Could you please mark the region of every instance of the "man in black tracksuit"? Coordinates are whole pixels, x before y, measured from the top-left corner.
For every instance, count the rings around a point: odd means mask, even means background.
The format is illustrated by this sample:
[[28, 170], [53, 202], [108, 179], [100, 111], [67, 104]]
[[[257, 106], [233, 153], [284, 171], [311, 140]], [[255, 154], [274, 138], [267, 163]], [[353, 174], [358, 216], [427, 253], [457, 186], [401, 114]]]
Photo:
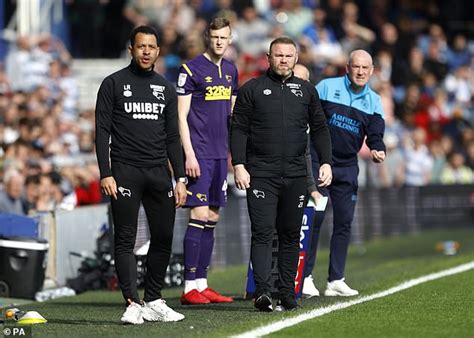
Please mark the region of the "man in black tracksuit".
[[[159, 54], [158, 39], [155, 30], [148, 26], [141, 26], [134, 29], [131, 34], [129, 50], [133, 58], [129, 66], [105, 78], [99, 89], [96, 107], [96, 149], [101, 178], [101, 190], [111, 198], [115, 237], [115, 264], [121, 290], [128, 306], [120, 321], [125, 323], [142, 324], [144, 319], [151, 321], [171, 321], [182, 320], [184, 316], [170, 309], [161, 298], [161, 291], [171, 251], [175, 212], [175, 208], [184, 205], [186, 197], [185, 173], [177, 120], [177, 98], [173, 86], [160, 75], [153, 71], [153, 66]], [[140, 203], [143, 203], [149, 224], [151, 239], [147, 259], [147, 271], [144, 300], [145, 306], [141, 304], [136, 285], [137, 275], [136, 261], [133, 252], [136, 236], [138, 215]], [[170, 160], [177, 183], [174, 192], [167, 160]]]
[[309, 83], [293, 76], [293, 69], [297, 59], [296, 45], [290, 38], [280, 37], [271, 42], [268, 56], [270, 68], [264, 76], [251, 80], [240, 88], [234, 109], [231, 130], [231, 150], [236, 186], [240, 189], [247, 189], [247, 197], [252, 234], [251, 249], [251, 259], [256, 287], [255, 307], [262, 311], [273, 311], [270, 293], [270, 282], [272, 239], [275, 226], [278, 234], [279, 244], [278, 261], [279, 279], [278, 283], [279, 299], [275, 310], [291, 310], [297, 307], [295, 298], [294, 285], [298, 259], [300, 228], [304, 209], [307, 185], [307, 172], [305, 158], [305, 153], [307, 146], [307, 128], [309, 123], [311, 140], [319, 153], [321, 161], [319, 176], [320, 185], [325, 186], [331, 183], [331, 143], [329, 133], [317, 93]]

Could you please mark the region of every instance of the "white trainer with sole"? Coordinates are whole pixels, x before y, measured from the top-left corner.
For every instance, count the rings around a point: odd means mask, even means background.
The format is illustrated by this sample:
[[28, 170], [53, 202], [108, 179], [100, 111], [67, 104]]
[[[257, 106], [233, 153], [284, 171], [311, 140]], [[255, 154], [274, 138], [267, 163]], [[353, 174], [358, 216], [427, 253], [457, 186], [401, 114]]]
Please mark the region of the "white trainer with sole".
[[143, 324], [144, 322], [142, 315], [142, 312], [143, 308], [141, 305], [134, 302], [131, 302], [127, 307], [121, 318], [121, 322], [125, 323], [126, 324]]
[[172, 309], [167, 305], [165, 300], [161, 299], [156, 300], [151, 302], [145, 303], [143, 310], [143, 318], [147, 321], [173, 322], [182, 320], [186, 317], [182, 314], [177, 312]]
[[320, 297], [320, 293], [319, 290], [315, 287], [314, 282], [312, 275], [310, 275], [304, 279], [302, 293], [304, 298]]
[[341, 296], [346, 297], [355, 296], [359, 294], [359, 292], [358, 291], [351, 288], [345, 283], [344, 278], [343, 279], [330, 282], [327, 283], [327, 287], [324, 294], [326, 296]]

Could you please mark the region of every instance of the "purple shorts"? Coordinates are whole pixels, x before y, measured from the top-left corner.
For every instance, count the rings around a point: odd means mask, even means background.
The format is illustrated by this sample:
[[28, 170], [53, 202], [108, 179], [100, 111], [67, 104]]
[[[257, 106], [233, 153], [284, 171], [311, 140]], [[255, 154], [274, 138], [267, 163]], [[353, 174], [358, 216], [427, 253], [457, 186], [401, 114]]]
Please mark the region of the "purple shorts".
[[198, 159], [200, 167], [201, 175], [198, 179], [189, 178], [189, 183], [187, 186], [188, 195], [185, 207], [209, 206], [216, 207], [224, 207], [227, 200], [227, 159]]

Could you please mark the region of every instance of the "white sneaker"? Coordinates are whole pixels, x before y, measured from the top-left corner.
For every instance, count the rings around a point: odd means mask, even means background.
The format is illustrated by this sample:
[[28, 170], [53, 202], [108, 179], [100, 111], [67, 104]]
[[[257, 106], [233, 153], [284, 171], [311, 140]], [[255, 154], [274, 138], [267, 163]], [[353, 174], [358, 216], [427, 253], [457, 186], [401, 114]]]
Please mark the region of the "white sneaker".
[[330, 282], [327, 283], [327, 287], [324, 294], [326, 296], [345, 296], [343, 297], [355, 296], [359, 294], [360, 293], [356, 290], [352, 289], [344, 282], [344, 278], [340, 279], [342, 280], [337, 280]]
[[142, 311], [143, 307], [139, 304], [132, 302], [127, 307], [121, 318], [121, 322], [125, 323], [126, 324], [143, 324], [144, 322], [142, 315]]
[[319, 290], [316, 288], [314, 284], [312, 275], [309, 275], [309, 276], [305, 278], [303, 282], [303, 286], [302, 293], [304, 298], [310, 298], [315, 296], [318, 297], [320, 296]]
[[143, 308], [143, 318], [147, 321], [153, 321], [170, 322], [179, 321], [185, 318], [185, 316], [175, 311], [166, 305], [166, 301], [162, 299], [158, 299], [156, 300], [145, 304]]

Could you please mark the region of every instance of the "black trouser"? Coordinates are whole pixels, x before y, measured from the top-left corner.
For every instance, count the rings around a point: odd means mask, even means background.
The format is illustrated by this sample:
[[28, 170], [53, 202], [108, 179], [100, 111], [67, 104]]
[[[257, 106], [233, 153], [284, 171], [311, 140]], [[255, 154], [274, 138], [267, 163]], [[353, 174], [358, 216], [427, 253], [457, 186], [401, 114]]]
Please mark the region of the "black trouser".
[[271, 283], [272, 241], [275, 227], [277, 231], [279, 244], [278, 255], [278, 264], [279, 278], [278, 283], [279, 297], [284, 298], [288, 296], [294, 296], [294, 282], [297, 270], [301, 222], [305, 206], [306, 188], [306, 177], [288, 178], [270, 178], [252, 177], [247, 194], [248, 209], [251, 222], [251, 258], [257, 297], [263, 293], [270, 293]]
[[175, 218], [175, 202], [170, 173], [166, 166], [160, 166], [149, 168], [141, 168], [115, 162], [112, 166], [112, 172], [117, 184], [117, 200], [111, 199], [112, 210], [114, 223], [115, 245], [115, 263], [120, 287], [124, 298], [136, 302], [140, 301], [137, 289], [137, 270], [136, 261], [133, 250], [135, 244], [137, 229], [137, 223], [140, 203], [143, 204], [149, 225], [150, 233], [150, 245], [147, 257], [147, 274], [145, 280], [145, 291], [144, 300], [148, 302], [161, 298], [161, 291], [171, 252], [174, 222]]

